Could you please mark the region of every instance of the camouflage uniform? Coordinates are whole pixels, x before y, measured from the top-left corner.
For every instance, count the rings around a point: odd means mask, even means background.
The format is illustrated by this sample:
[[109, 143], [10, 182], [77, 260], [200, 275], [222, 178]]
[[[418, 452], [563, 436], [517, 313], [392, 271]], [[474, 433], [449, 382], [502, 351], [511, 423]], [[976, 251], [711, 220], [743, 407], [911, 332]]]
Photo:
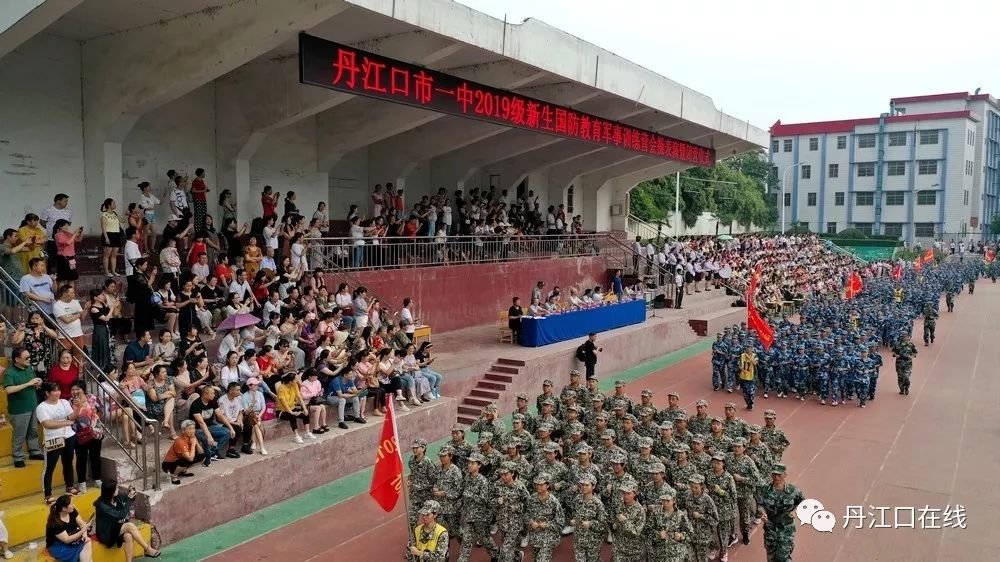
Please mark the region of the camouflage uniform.
[[669, 467], [669, 481], [674, 488], [679, 492], [687, 490], [688, 484], [690, 477], [700, 473], [696, 465], [687, 460], [683, 466], [676, 462]]
[[[409, 469], [410, 495], [410, 511], [408, 519], [411, 529], [417, 525], [417, 511], [422, 508], [424, 502], [433, 498], [432, 493], [436, 478], [438, 467], [426, 456], [419, 460], [413, 455], [408, 462]], [[422, 439], [414, 440], [414, 446], [420, 446], [426, 448], [426, 442]]]
[[[713, 470], [705, 478], [705, 485], [706, 493], [714, 500], [718, 513], [717, 533], [715, 539], [719, 549], [722, 553], [726, 552], [731, 538], [735, 535], [735, 525], [737, 514], [737, 493], [735, 481], [730, 473], [723, 470], [721, 474], [716, 474]], [[716, 454], [713, 459], [725, 458], [720, 454]]]
[[711, 455], [718, 453], [726, 454], [731, 450], [732, 440], [724, 433], [718, 436], [710, 434], [705, 437], [705, 451]]
[[924, 318], [923, 325], [923, 339], [926, 346], [934, 342], [935, 336], [936, 321], [938, 317], [938, 311], [929, 303], [925, 303], [922, 314]]
[[[684, 496], [683, 506], [691, 519], [692, 527], [692, 536], [691, 543], [694, 553], [693, 561], [698, 562], [707, 562], [710, 545], [716, 538], [719, 519], [718, 511], [713, 500], [708, 494], [703, 492], [700, 496], [694, 496], [691, 492], [687, 492]], [[691, 482], [704, 481], [704, 477], [696, 475], [691, 478]]]
[[[765, 484], [765, 478], [770, 472], [775, 462], [774, 455], [768, 446], [762, 441], [756, 443], [748, 442], [746, 452], [754, 461], [757, 467], [761, 479], [757, 486]], [[759, 425], [752, 425], [749, 430], [751, 435], [756, 434], [760, 435], [761, 429]]]
[[[759, 488], [757, 496], [758, 512], [766, 514], [768, 519], [764, 526], [764, 543], [768, 562], [790, 562], [794, 545], [795, 523], [792, 514], [797, 506], [806, 498], [795, 486], [786, 483], [784, 491], [775, 489], [772, 484]], [[773, 470], [784, 474], [785, 469], [783, 465], [777, 463]]]
[[480, 468], [480, 473], [487, 477], [488, 479], [492, 479], [495, 475], [496, 470], [503, 459], [503, 455], [496, 449], [492, 447], [492, 433], [485, 432], [479, 435], [486, 442], [490, 442], [490, 447], [488, 451], [483, 451], [482, 445], [479, 449], [479, 453], [485, 458]]
[[[561, 540], [561, 531], [566, 521], [561, 504], [554, 494], [550, 493], [544, 501], [536, 494], [531, 496], [527, 503], [526, 518], [529, 523], [528, 530], [528, 541], [533, 554], [532, 559], [539, 562], [551, 562], [553, 550], [558, 546]], [[551, 479], [550, 475], [542, 473], [535, 478], [535, 484], [550, 483]], [[530, 522], [536, 522], [546, 524], [544, 528], [534, 530], [530, 529]]]
[[[495, 503], [489, 500], [493, 497], [492, 486], [485, 476], [480, 473], [474, 475], [466, 474], [463, 492], [462, 524], [460, 528], [461, 546], [458, 562], [468, 562], [473, 547], [477, 544], [482, 544], [492, 559], [498, 556], [499, 550], [490, 536], [490, 528], [495, 510]], [[478, 454], [473, 454], [469, 460], [480, 459], [481, 465], [484, 457]]]
[[564, 509], [570, 517], [576, 514], [573, 512], [579, 491], [579, 483], [581, 479], [588, 475], [593, 477], [595, 484], [595, 495], [597, 495], [598, 488], [601, 484], [603, 473], [601, 466], [591, 462], [588, 466], [584, 467], [578, 462], [572, 465], [568, 470], [565, 476], [562, 489], [561, 499]]
[[[672, 512], [668, 513], [658, 507], [648, 513], [647, 526], [651, 531], [647, 551], [649, 562], [689, 562], [692, 555], [690, 541], [693, 534], [693, 527], [686, 513], [675, 508]], [[675, 538], [676, 532], [684, 536], [680, 541]], [[667, 536], [664, 540], [662, 533]], [[666, 497], [674, 496], [671, 494]]]
[[[574, 538], [574, 554], [575, 562], [600, 562], [600, 555], [602, 544], [607, 533], [606, 527], [608, 516], [603, 503], [595, 493], [589, 500], [582, 495], [578, 496], [574, 506], [575, 533]], [[591, 528], [586, 528], [583, 524], [585, 522], [589, 523]]]
[[[782, 430], [778, 426], [770, 427], [764, 426], [761, 430], [761, 440], [768, 445], [774, 455], [775, 461], [780, 463], [784, 452], [790, 443]], [[765, 410], [765, 420], [775, 418], [775, 414], [773, 410]]]
[[[746, 437], [746, 422], [738, 417], [731, 418], [726, 418], [723, 420], [724, 428], [723, 430], [724, 434], [732, 440]], [[730, 406], [735, 410], [735, 404], [731, 402], [727, 404], [727, 410]]]
[[[438, 520], [440, 524], [447, 528], [454, 536], [458, 536], [459, 528], [459, 515], [461, 511], [463, 487], [463, 476], [461, 471], [455, 464], [451, 464], [446, 470], [441, 466], [437, 467], [434, 490], [443, 492], [442, 496], [433, 497], [440, 505]], [[438, 456], [453, 452], [450, 447], [443, 446]]]
[[[626, 413], [633, 413], [634, 404], [631, 398], [624, 394], [612, 394], [606, 398], [604, 406], [605, 410], [613, 411], [617, 405], [624, 405]], [[619, 380], [615, 382], [615, 389], [622, 388], [625, 386], [624, 382]]]
[[909, 339], [901, 340], [891, 349], [896, 359], [895, 364], [897, 375], [897, 380], [900, 393], [905, 395], [909, 393], [910, 380], [912, 368], [913, 357], [917, 356], [917, 349]]
[[[645, 508], [637, 501], [633, 501], [630, 505], [623, 502], [618, 515], [612, 519], [612, 527], [615, 540], [612, 548], [613, 562], [632, 562], [642, 559], [645, 547], [643, 533], [646, 517]], [[623, 494], [625, 490], [636, 491], [634, 484], [626, 484], [622, 486]], [[623, 516], [625, 520], [621, 521], [618, 516]]]
[[[755, 462], [747, 455], [738, 456], [734, 454], [727, 457], [726, 468], [731, 475], [738, 475], [744, 478], [744, 482], [736, 482], [737, 498], [737, 512], [739, 519], [739, 527], [745, 541], [748, 537], [750, 527], [754, 518], [755, 508], [755, 495], [761, 481], [761, 475]], [[736, 445], [742, 444], [746, 447], [745, 441], [739, 440]]]
[[472, 432], [479, 434], [486, 432], [493, 434], [493, 447], [501, 447], [502, 443], [502, 438], [507, 431], [503, 423], [499, 418], [495, 418], [490, 421], [486, 418], [491, 414], [497, 414], [497, 409], [495, 405], [489, 404], [483, 412], [472, 424], [469, 429]]
[[697, 415], [688, 419], [688, 430], [695, 434], [707, 435], [711, 433], [711, 417], [707, 416], [701, 417], [697, 416]]
[[[505, 444], [514, 439], [518, 439], [521, 453], [526, 456], [531, 457], [534, 455], [535, 445], [535, 438], [525, 429], [513, 430], [505, 434], [502, 439]], [[525, 419], [517, 413], [515, 416], [520, 416], [519, 420], [523, 423]]]
[[623, 431], [618, 436], [617, 444], [622, 448], [630, 455], [634, 455], [639, 453], [639, 448], [642, 438], [643, 437], [633, 430], [631, 432]]
[[474, 446], [464, 439], [464, 427], [459, 425], [455, 425], [463, 431], [463, 438], [457, 441], [454, 438], [447, 443], [453, 450], [452, 463], [459, 467], [460, 471], [464, 471], [466, 467], [466, 460], [471, 453], [475, 452]]
[[[448, 530], [438, 523], [429, 531], [422, 525], [415, 525], [408, 541], [408, 546], [416, 546], [418, 538], [422, 543], [431, 540], [438, 526], [444, 528], [438, 538], [436, 545], [433, 549], [428, 548], [422, 551], [419, 557], [413, 556], [407, 547], [406, 558], [407, 562], [447, 562], [449, 549], [450, 537]], [[438, 502], [430, 500], [422, 505], [418, 513], [425, 514], [438, 513], [440, 506]]]
[[[530, 495], [520, 480], [514, 480], [512, 484], [499, 483], [493, 488], [497, 506], [496, 519], [497, 526], [501, 535], [501, 550], [499, 560], [503, 562], [512, 562], [516, 557], [515, 553], [520, 551], [519, 546], [520, 538], [524, 525], [525, 508]], [[517, 467], [509, 461], [502, 464], [499, 472], [516, 472]]]

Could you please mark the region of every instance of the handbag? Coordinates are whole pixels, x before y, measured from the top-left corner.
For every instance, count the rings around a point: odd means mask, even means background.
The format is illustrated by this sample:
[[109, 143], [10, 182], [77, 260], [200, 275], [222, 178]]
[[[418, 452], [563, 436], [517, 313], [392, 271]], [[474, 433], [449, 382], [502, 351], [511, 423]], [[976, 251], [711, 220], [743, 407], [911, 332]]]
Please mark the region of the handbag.
[[65, 438], [61, 437], [50, 439], [43, 441], [43, 447], [44, 451], [49, 452], [55, 451], [61, 449], [65, 446]]
[[91, 425], [82, 425], [75, 430], [76, 432], [77, 443], [80, 445], [86, 445], [97, 439], [97, 434]]

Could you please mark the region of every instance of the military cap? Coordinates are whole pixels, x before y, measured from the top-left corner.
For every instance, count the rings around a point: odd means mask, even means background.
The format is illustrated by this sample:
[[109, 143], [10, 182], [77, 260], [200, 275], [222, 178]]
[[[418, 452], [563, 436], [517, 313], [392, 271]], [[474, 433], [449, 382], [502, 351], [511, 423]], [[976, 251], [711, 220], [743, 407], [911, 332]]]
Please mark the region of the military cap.
[[523, 393], [519, 393], [516, 395], [516, 399], [521, 400], [528, 400], [528, 398], [527, 394], [522, 392]]
[[771, 473], [774, 474], [785, 474], [786, 468], [784, 464], [780, 463], [777, 463], [772, 466]]
[[472, 453], [468, 456], [467, 461], [473, 461], [481, 464], [486, 462], [485, 457], [479, 453]]
[[623, 419], [629, 421], [633, 423], [637, 423], [637, 419], [634, 415], [630, 414], [626, 414]]
[[521, 413], [514, 413], [512, 417], [512, 421], [518, 421], [523, 423], [526, 419], [525, 415]]
[[601, 436], [604, 440], [609, 438], [614, 439], [616, 435], [616, 434], [615, 430], [611, 429], [606, 429], [602, 432]]
[[509, 449], [511, 447], [517, 447], [521, 445], [521, 441], [519, 438], [515, 437], [509, 437], [506, 442], [505, 447]]
[[636, 487], [634, 483], [630, 481], [626, 481], [620, 485], [620, 490], [624, 493], [636, 493]]
[[665, 473], [666, 471], [665, 466], [661, 463], [652, 463], [647, 470], [648, 473]]
[[491, 443], [495, 436], [492, 432], [483, 432], [479, 434], [479, 439], [478, 443], [481, 444], [487, 443]]
[[772, 418], [776, 418], [776, 412], [772, 409], [766, 409], [764, 413], [764, 417], [765, 419]]
[[553, 431], [553, 427], [551, 423], [547, 422], [544, 422], [538, 425], [537, 431], [542, 431], [551, 432]]
[[613, 408], [615, 410], [625, 410], [626, 407], [625, 404], [618, 402], [620, 403], [616, 403]]
[[678, 443], [673, 449], [674, 454], [675, 453], [684, 452], [690, 452], [690, 447], [686, 444], [682, 443]]
[[745, 447], [747, 446], [747, 442], [745, 438], [740, 437], [733, 440], [733, 446], [741, 446]]
[[639, 441], [639, 446], [645, 448], [651, 448], [653, 445], [653, 439], [647, 436], [643, 436]]
[[734, 402], [730, 401], [731, 402], [726, 402], [724, 408], [727, 409], [736, 409], [736, 405]]
[[592, 394], [591, 401], [594, 402], [601, 402], [603, 403], [606, 398], [604, 394], [598, 392], [593, 395]]
[[673, 430], [673, 425], [668, 422], [664, 422], [660, 424], [659, 425], [659, 429], [664, 430]]
[[746, 427], [749, 434], [759, 434], [761, 431], [761, 426], [756, 424], [751, 424]]
[[570, 373], [571, 376], [577, 375], [577, 376], [581, 374], [581, 371], [578, 369], [572, 369]]
[[578, 433], [582, 433], [585, 431], [585, 427], [582, 423], [578, 422], [573, 422], [575, 423], [570, 424], [570, 433], [573, 434]]
[[668, 397], [673, 396], [679, 398], [679, 394], [675, 391], [669, 391], [667, 394]]
[[653, 391], [647, 388], [648, 389], [643, 389], [641, 392], [641, 396], [647, 396], [649, 397], [653, 396]]
[[449, 445], [446, 445], [442, 446], [438, 453], [438, 456], [451, 455], [455, 454], [454, 453], [454, 448]]
[[626, 383], [625, 382], [624, 380], [616, 380], [614, 384], [615, 388], [624, 387]]
[[688, 420], [688, 416], [684, 413], [682, 412], [678, 412], [674, 417], [674, 421], [686, 421]]
[[499, 409], [498, 408], [495, 403], [491, 403], [486, 406], [484, 410], [487, 412], [495, 412]]
[[700, 474], [695, 474], [689, 477], [689, 481], [690, 483], [699, 484], [704, 484], [705, 480], [704, 476]]
[[542, 401], [542, 405], [546, 405], [553, 406], [555, 405], [555, 401], [551, 398], [547, 398]]
[[542, 383], [543, 386], [553, 386], [553, 382], [549, 379], [545, 379]]
[[582, 453], [592, 454], [593, 452], [593, 447], [587, 444], [583, 444], [577, 448], [577, 453], [578, 455]]
[[433, 500], [427, 500], [421, 507], [419, 511], [419, 515], [426, 515], [435, 514], [439, 512], [440, 508], [440, 504]]
[[570, 389], [566, 390], [565, 389], [564, 395], [567, 399], [570, 398], [576, 398], [577, 394], [578, 393], [574, 390]]
[[676, 492], [668, 489], [660, 493], [659, 500], [662, 501], [672, 501], [676, 499]]
[[585, 473], [580, 476], [579, 483], [582, 484], [587, 484], [596, 485], [597, 481], [595, 476], [590, 473]]
[[644, 417], [647, 416], [652, 416], [653, 414], [653, 409], [649, 407], [642, 407], [640, 411], [640, 416]]
[[460, 432], [464, 434], [466, 430], [465, 428], [466, 427], [461, 424], [456, 423], [452, 426], [451, 431], [454, 432]]
[[502, 474], [503, 473], [516, 473], [517, 469], [517, 465], [513, 462], [509, 461], [503, 461], [498, 468], [498, 473]]
[[566, 408], [567, 411], [574, 411], [578, 413], [582, 412], [582, 408], [578, 405], [573, 404], [575, 405], [571, 405]]
[[595, 415], [595, 420], [603, 420], [607, 421], [611, 418], [607, 412], [601, 411]]
[[712, 461], [725, 461], [725, 455], [721, 453], [716, 453], [711, 456]]
[[708, 406], [709, 404], [707, 400], [703, 399], [699, 399], [696, 403], [696, 406]]
[[412, 447], [422, 447], [426, 448], [427, 444], [426, 440], [422, 438], [415, 438], [412, 444]]
[[554, 442], [547, 442], [543, 448], [544, 452], [557, 452], [560, 450], [560, 446]]
[[535, 476], [533, 483], [535, 484], [551, 484], [551, 477], [548, 473], [542, 472]]
[[628, 461], [625, 455], [620, 453], [616, 453], [608, 459], [610, 463], [619, 464], [624, 464]]
[[704, 444], [705, 442], [705, 436], [701, 434], [693, 434], [691, 438], [690, 439], [691, 443], [700, 443]]
[[717, 423], [724, 424], [724, 422], [723, 418], [718, 416], [715, 416], [711, 418], [711, 422], [714, 423], [719, 422]]

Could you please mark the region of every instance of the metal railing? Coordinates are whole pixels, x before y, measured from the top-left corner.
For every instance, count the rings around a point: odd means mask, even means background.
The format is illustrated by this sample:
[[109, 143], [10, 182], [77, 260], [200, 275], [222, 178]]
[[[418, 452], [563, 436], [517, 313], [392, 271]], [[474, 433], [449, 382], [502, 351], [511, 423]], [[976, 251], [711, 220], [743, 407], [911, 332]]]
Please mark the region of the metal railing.
[[334, 267], [346, 271], [356, 271], [398, 268], [406, 268], [548, 259], [559, 257], [597, 256], [600, 252], [600, 244], [609, 237], [606, 233], [591, 234], [442, 236], [407, 238], [328, 238], [314, 239], [309, 242], [321, 244], [311, 255], [320, 255], [327, 267]]
[[640, 236], [643, 240], [656, 239], [661, 243], [665, 240], [672, 239], [672, 236], [665, 231], [671, 227], [662, 222], [655, 224], [641, 219], [635, 215], [629, 214], [627, 218], [627, 228], [633, 241], [635, 236]]
[[[22, 297], [18, 288], [19, 284], [4, 270], [0, 267], [0, 298], [4, 320], [12, 327], [22, 326], [34, 312], [40, 314], [48, 326], [58, 334], [58, 341], [50, 342], [49, 357], [46, 366], [55, 365], [62, 348], [70, 349], [76, 359], [88, 394], [96, 396], [99, 407], [97, 411], [103, 433], [103, 447], [111, 446], [121, 451], [127, 461], [141, 476], [143, 489], [160, 489], [160, 450], [157, 420], [147, 417], [141, 407], [126, 393], [94, 362], [86, 351], [80, 348], [51, 315], [43, 310], [32, 300]], [[142, 439], [131, 445], [135, 440], [126, 436], [135, 431], [134, 425], [138, 425]], [[14, 332], [8, 328], [9, 335]]]

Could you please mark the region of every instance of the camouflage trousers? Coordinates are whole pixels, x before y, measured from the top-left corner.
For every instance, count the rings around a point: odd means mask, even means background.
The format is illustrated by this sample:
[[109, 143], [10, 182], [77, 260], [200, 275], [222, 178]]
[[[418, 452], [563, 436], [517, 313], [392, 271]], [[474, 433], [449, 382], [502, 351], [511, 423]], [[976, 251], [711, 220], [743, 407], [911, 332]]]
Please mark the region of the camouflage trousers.
[[418, 517], [418, 512], [422, 507], [424, 502], [430, 499], [432, 499], [430, 494], [426, 493], [415, 493], [410, 495], [410, 508], [408, 512], [408, 516], [409, 528], [411, 529], [416, 526]]
[[583, 541], [575, 540], [573, 545], [574, 557], [574, 562], [601, 562], [601, 558], [602, 540], [598, 539]]
[[756, 382], [753, 380], [741, 380], [740, 384], [745, 402], [748, 409], [752, 409], [754, 405], [754, 401], [756, 393]]
[[752, 488], [744, 492], [738, 489], [737, 500], [737, 514], [739, 521], [739, 529], [744, 536], [748, 536], [750, 528], [755, 517], [756, 507], [756, 502]]
[[557, 540], [553, 542], [543, 543], [536, 545], [530, 545], [530, 550], [532, 554], [532, 560], [539, 562], [551, 562], [554, 550], [560, 542]]
[[929, 323], [925, 321], [923, 327], [923, 340], [925, 344], [932, 342], [935, 338], [935, 333], [936, 323]]
[[792, 553], [794, 546], [794, 525], [783, 527], [775, 527], [765, 524], [764, 529], [764, 544], [767, 555], [768, 562], [790, 562], [792, 559]]
[[734, 512], [728, 515], [719, 514], [719, 522], [716, 527], [716, 535], [714, 538], [717, 546], [721, 553], [727, 552], [729, 542], [735, 535], [735, 529], [737, 513]]
[[518, 558], [517, 552], [520, 552], [521, 529], [513, 526], [508, 528], [500, 527], [501, 540], [500, 551], [498, 558], [499, 562], [512, 562]]
[[460, 539], [461, 545], [459, 558], [459, 562], [468, 562], [472, 550], [477, 543], [481, 543], [488, 552], [491, 558], [498, 557], [499, 551], [490, 534], [490, 527], [491, 525], [489, 521], [478, 521], [470, 522], [468, 521], [461, 524], [460, 529]]
[[692, 547], [694, 555], [692, 559], [695, 562], [707, 562], [709, 558], [708, 557], [711, 546], [711, 542], [693, 542]]
[[908, 392], [910, 385], [910, 378], [912, 367], [908, 366], [901, 368], [897, 366], [897, 381], [900, 392]]
[[723, 387], [725, 376], [726, 363], [724, 362], [712, 361], [712, 385], [715, 390]]
[[456, 538], [460, 537], [460, 515], [455, 513], [447, 514], [442, 513], [438, 515], [438, 523], [447, 529], [449, 533], [449, 537]]

